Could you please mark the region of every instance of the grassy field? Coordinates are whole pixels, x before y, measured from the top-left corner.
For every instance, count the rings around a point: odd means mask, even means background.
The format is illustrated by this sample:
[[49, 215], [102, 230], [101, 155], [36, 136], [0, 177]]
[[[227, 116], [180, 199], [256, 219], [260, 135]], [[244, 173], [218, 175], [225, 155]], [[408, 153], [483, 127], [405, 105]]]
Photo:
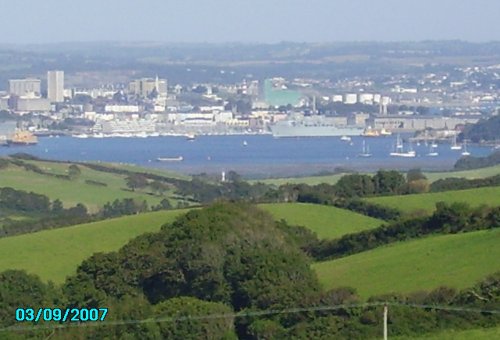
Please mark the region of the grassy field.
[[391, 339], [398, 340], [424, 339], [429, 340], [472, 340], [470, 339], [479, 340], [485, 340], [500, 339], [500, 327], [493, 327], [491, 328], [486, 328], [466, 330], [450, 330], [437, 333], [433, 333], [424, 335], [420, 337], [391, 337]]
[[440, 201], [451, 203], [454, 202], [464, 202], [468, 203], [472, 206], [478, 206], [483, 204], [495, 206], [500, 205], [500, 186], [495, 187], [489, 187], [452, 191], [441, 192], [433, 193], [417, 194], [397, 196], [391, 196], [367, 198], [366, 200], [375, 203], [395, 208], [407, 213], [419, 210], [423, 210], [427, 212], [432, 212], [435, 208], [435, 204]]
[[281, 178], [276, 178], [257, 180], [250, 180], [249, 183], [255, 183], [259, 182], [264, 183], [270, 185], [275, 185], [277, 186], [285, 184], [300, 184], [302, 183], [310, 185], [315, 185], [323, 183], [334, 184], [345, 174], [334, 174], [330, 175], [313, 176], [303, 177]]
[[478, 169], [460, 171], [440, 172], [429, 172], [425, 173], [426, 177], [432, 182], [437, 180], [451, 177], [472, 179], [489, 177], [494, 176], [500, 174], [500, 165], [496, 165], [498, 166], [494, 166]]
[[[9, 167], [0, 170], [0, 187], [5, 187], [9, 186], [20, 190], [31, 191], [48, 196], [51, 200], [60, 199], [66, 207], [74, 206], [78, 203], [82, 203], [86, 205], [90, 211], [95, 212], [106, 203], [116, 199], [133, 198], [140, 201], [146, 200], [150, 206], [157, 204], [164, 197], [154, 196], [145, 191], [139, 191], [133, 192], [127, 189], [125, 178], [127, 176], [97, 171], [80, 165], [81, 173], [80, 177], [75, 180], [67, 180], [54, 177], [25, 170], [24, 168], [13, 165], [9, 165]], [[30, 161], [28, 162], [36, 165], [46, 172], [54, 174], [66, 174], [70, 163], [59, 163], [40, 161]], [[106, 186], [100, 186], [85, 183], [86, 179], [108, 184]], [[174, 191], [165, 193], [169, 198]]]
[[500, 246], [500, 229], [481, 231], [461, 234], [433, 236], [427, 238], [393, 244], [343, 258], [314, 264], [314, 268], [322, 285], [326, 288], [349, 286], [356, 288], [362, 298], [390, 292], [407, 293], [420, 290], [429, 290], [444, 285], [460, 289], [471, 286], [488, 275], [500, 270]]
[[259, 206], [271, 213], [277, 220], [284, 219], [290, 224], [304, 226], [317, 233], [318, 237], [328, 239], [337, 238], [349, 233], [353, 233], [377, 227], [381, 225], [383, 221], [352, 212], [351, 211], [329, 206], [297, 203], [291, 203], [287, 204], [264, 204]]
[[[136, 172], [145, 172], [158, 175], [176, 179], [190, 180], [190, 176], [168, 170], [155, 168], [147, 168], [131, 164], [115, 163], [104, 163], [105, 165], [111, 167]], [[102, 165], [103, 163], [99, 163], [93, 162], [91, 163], [96, 164]]]
[[[488, 177], [500, 174], [500, 165], [489, 167], [479, 169], [460, 171], [430, 172], [425, 172], [426, 177], [432, 182], [441, 179], [452, 177], [464, 178], [471, 179]], [[345, 174], [334, 174], [332, 175], [316, 176], [281, 178], [275, 178], [259, 180], [253, 180], [249, 182], [262, 182], [268, 184], [273, 184], [278, 186], [287, 183], [294, 184], [305, 183], [303, 184], [315, 185], [323, 183], [334, 184]]]
[[43, 280], [51, 280], [58, 283], [63, 282], [66, 276], [74, 273], [79, 264], [95, 252], [107, 252], [117, 250], [131, 239], [141, 234], [159, 230], [161, 225], [172, 220], [179, 215], [186, 212], [186, 210], [170, 210], [123, 217], [69, 227], [4, 238], [0, 238], [0, 272], [9, 269], [23, 269], [30, 273], [38, 274]]

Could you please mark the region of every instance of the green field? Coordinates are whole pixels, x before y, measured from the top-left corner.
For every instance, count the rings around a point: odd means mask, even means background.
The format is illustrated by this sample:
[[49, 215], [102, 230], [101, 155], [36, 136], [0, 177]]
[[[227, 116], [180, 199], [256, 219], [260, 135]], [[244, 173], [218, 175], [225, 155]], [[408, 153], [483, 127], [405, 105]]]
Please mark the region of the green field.
[[[74, 206], [78, 203], [84, 203], [91, 212], [95, 212], [107, 202], [115, 201], [115, 199], [132, 198], [141, 201], [146, 200], [150, 206], [159, 203], [163, 197], [155, 196], [145, 191], [137, 191], [133, 192], [127, 189], [124, 175], [110, 173], [93, 170], [82, 165], [79, 166], [81, 170], [81, 174], [79, 178], [71, 181], [29, 171], [14, 165], [9, 165], [9, 167], [0, 170], [0, 187], [12, 187], [19, 190], [31, 191], [48, 196], [51, 200], [60, 199], [66, 207]], [[26, 161], [36, 165], [46, 172], [54, 174], [66, 174], [70, 163], [60, 163], [41, 161]], [[91, 180], [108, 184], [106, 186], [99, 186], [85, 183], [85, 180]], [[173, 190], [165, 194], [169, 197], [173, 194]]]
[[493, 166], [484, 168], [469, 170], [460, 171], [438, 172], [426, 172], [425, 174], [428, 179], [433, 182], [439, 179], [450, 178], [450, 177], [471, 179], [484, 178], [494, 176], [500, 174], [500, 165]]
[[255, 183], [259, 182], [264, 183], [270, 185], [274, 185], [279, 186], [285, 184], [302, 184], [315, 185], [323, 183], [334, 184], [345, 174], [334, 174], [330, 175], [313, 176], [303, 177], [279, 178], [274, 178], [258, 180], [252, 180], [248, 182]]
[[[500, 339], [500, 327], [493, 327], [491, 328], [486, 328], [466, 330], [450, 330], [437, 333], [433, 333], [424, 335], [420, 337], [390, 337], [391, 339], [400, 340], [422, 339], [431, 340], [472, 340], [470, 339], [479, 340], [485, 340]], [[388, 335], [390, 336], [390, 332]]]
[[283, 204], [264, 204], [259, 206], [272, 214], [276, 220], [284, 219], [290, 224], [304, 226], [315, 232], [319, 238], [323, 238], [328, 239], [337, 238], [349, 233], [353, 233], [377, 227], [381, 225], [383, 221], [369, 217], [343, 209], [329, 206], [310, 204], [296, 203]]
[[63, 282], [66, 276], [74, 273], [79, 264], [95, 252], [107, 252], [117, 250], [124, 245], [131, 239], [141, 234], [159, 230], [161, 225], [172, 220], [179, 215], [186, 212], [186, 210], [172, 210], [156, 212], [124, 217], [69, 227], [4, 238], [0, 238], [0, 272], [9, 269], [23, 269], [30, 273], [38, 274], [43, 280], [51, 280], [58, 283]]
[[[430, 172], [424, 172], [425, 176], [432, 182], [437, 180], [451, 177], [471, 179], [482, 178], [493, 176], [500, 174], [500, 165], [489, 167], [479, 169], [460, 171]], [[333, 174], [331, 175], [312, 176], [302, 177], [278, 178], [273, 178], [258, 180], [252, 180], [251, 183], [260, 182], [271, 185], [273, 184], [278, 186], [284, 184], [290, 183], [291, 184], [298, 184], [302, 183], [310, 185], [315, 185], [323, 183], [334, 184], [343, 176], [347, 174]]]
[[393, 244], [343, 258], [314, 264], [314, 268], [322, 285], [326, 288], [348, 286], [356, 288], [362, 298], [391, 292], [404, 293], [421, 290], [429, 290], [444, 285], [460, 289], [472, 286], [488, 275], [500, 270], [500, 229], [459, 234], [434, 236], [406, 242]]
[[495, 187], [488, 187], [462, 190], [408, 195], [394, 196], [374, 197], [366, 199], [367, 201], [387, 206], [401, 210], [403, 212], [408, 213], [420, 210], [431, 212], [435, 209], [435, 203], [442, 201], [449, 203], [456, 202], [465, 202], [473, 206], [478, 206], [483, 204], [487, 205], [496, 206], [500, 205], [500, 186]]

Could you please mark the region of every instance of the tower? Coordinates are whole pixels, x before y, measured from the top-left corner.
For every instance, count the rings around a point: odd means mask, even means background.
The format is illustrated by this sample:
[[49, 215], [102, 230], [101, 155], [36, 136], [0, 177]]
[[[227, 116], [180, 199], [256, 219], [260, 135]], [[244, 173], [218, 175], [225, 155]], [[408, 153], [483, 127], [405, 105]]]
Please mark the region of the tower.
[[47, 76], [47, 87], [48, 93], [47, 98], [52, 102], [64, 102], [64, 71], [48, 71]]

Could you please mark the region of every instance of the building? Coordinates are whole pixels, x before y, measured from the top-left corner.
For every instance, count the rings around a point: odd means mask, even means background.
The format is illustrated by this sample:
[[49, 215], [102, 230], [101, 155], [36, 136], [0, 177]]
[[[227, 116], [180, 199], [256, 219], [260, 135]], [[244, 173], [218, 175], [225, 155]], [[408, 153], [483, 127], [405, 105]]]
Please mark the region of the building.
[[64, 71], [48, 71], [47, 78], [47, 87], [48, 93], [47, 98], [52, 102], [64, 102]]
[[129, 85], [129, 93], [137, 95], [143, 97], [148, 97], [155, 89], [159, 97], [167, 97], [167, 81], [164, 79], [159, 79], [157, 76], [155, 79], [151, 78], [145, 78], [139, 79], [132, 81]]
[[41, 83], [40, 79], [30, 78], [24, 79], [13, 79], [9, 80], [9, 94], [19, 96], [28, 96], [35, 97], [40, 96], [41, 90]]
[[428, 128], [437, 129], [455, 130], [458, 125], [473, 124], [480, 120], [477, 118], [464, 118], [442, 117], [413, 117], [391, 116], [384, 117], [380, 117], [374, 118], [374, 129], [384, 129], [394, 131], [410, 131], [423, 130]]
[[49, 100], [44, 98], [26, 98], [20, 97], [17, 98], [15, 110], [22, 112], [43, 112], [50, 111], [51, 107]]
[[349, 94], [345, 94], [344, 99], [344, 104], [356, 104], [358, 102], [357, 98], [357, 94], [353, 93], [347, 93]]

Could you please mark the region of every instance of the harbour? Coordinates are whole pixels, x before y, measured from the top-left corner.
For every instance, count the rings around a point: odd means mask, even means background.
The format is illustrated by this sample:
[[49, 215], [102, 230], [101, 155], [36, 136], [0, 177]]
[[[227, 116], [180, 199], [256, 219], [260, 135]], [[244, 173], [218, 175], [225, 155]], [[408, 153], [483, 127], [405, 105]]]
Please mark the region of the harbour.
[[[147, 167], [167, 169], [189, 174], [204, 173], [219, 173], [223, 171], [233, 170], [250, 178], [262, 178], [275, 176], [279, 174], [284, 176], [307, 175], [337, 171], [341, 169], [356, 171], [375, 171], [382, 168], [389, 169], [408, 169], [418, 167], [427, 170], [450, 170], [462, 154], [463, 150], [452, 150], [450, 143], [438, 143], [434, 150], [438, 155], [429, 158], [429, 146], [424, 143], [412, 146], [415, 153], [415, 157], [394, 157], [390, 155], [397, 141], [397, 135], [374, 138], [368, 138], [361, 136], [351, 136], [349, 141], [342, 140], [342, 137], [311, 137], [275, 138], [270, 135], [251, 135], [197, 136], [193, 139], [183, 136], [163, 136], [143, 138], [134, 137], [126, 138], [113, 137], [103, 138], [76, 138], [68, 136], [62, 136], [58, 138], [40, 137], [37, 145], [26, 146], [20, 145], [0, 148], [0, 154], [5, 155], [22, 152], [49, 159], [79, 161], [93, 161], [134, 164]], [[467, 151], [473, 156], [485, 156], [494, 151], [494, 147], [472, 145], [467, 145]], [[400, 135], [405, 144], [409, 142], [410, 135]]]

